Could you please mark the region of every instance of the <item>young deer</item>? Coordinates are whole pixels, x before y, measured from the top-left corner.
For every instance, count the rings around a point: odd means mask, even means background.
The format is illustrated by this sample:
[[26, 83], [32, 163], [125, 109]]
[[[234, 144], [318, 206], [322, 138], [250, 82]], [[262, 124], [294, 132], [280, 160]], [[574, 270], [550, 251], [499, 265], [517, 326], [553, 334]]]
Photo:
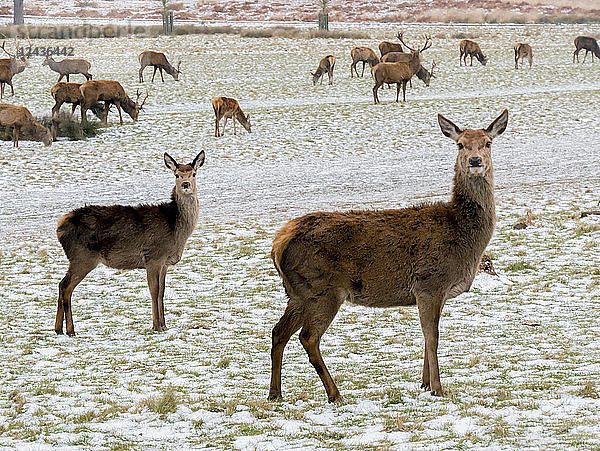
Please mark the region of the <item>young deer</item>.
[[197, 222], [199, 209], [196, 185], [196, 171], [204, 164], [205, 154], [202, 150], [190, 164], [179, 164], [165, 152], [164, 159], [166, 166], [175, 173], [175, 184], [171, 196], [171, 201], [154, 205], [125, 206], [121, 205], [103, 206], [87, 206], [71, 211], [58, 221], [57, 236], [69, 261], [68, 271], [60, 283], [55, 328], [57, 334], [63, 334], [63, 321], [66, 320], [66, 331], [69, 336], [75, 335], [71, 309], [71, 296], [73, 291], [86, 275], [101, 263], [115, 269], [146, 269], [148, 284], [152, 299], [152, 321], [154, 331], [166, 331], [163, 300], [165, 287], [165, 278], [168, 266], [176, 264], [181, 258], [186, 241], [193, 231]]
[[[228, 118], [233, 119], [234, 135], [236, 134], [236, 119], [250, 134], [251, 130], [251, 126], [249, 118], [249, 114], [245, 115], [236, 99], [224, 97], [217, 97], [212, 100], [212, 104], [215, 115], [215, 137], [223, 136]], [[225, 118], [222, 132], [219, 134], [219, 125], [221, 118]]]
[[324, 74], [327, 72], [330, 86], [332, 83], [333, 77], [333, 73], [335, 62], [335, 57], [332, 55], [328, 55], [320, 60], [317, 70], [311, 74], [313, 78], [313, 83], [315, 86], [320, 79], [321, 85], [322, 83]]
[[340, 394], [323, 360], [319, 346], [322, 337], [344, 301], [371, 307], [385, 307], [417, 305], [425, 346], [422, 386], [438, 396], [442, 395], [437, 356], [440, 317], [444, 303], [469, 289], [477, 271], [480, 259], [493, 233], [495, 222], [494, 186], [491, 153], [491, 140], [502, 133], [507, 125], [509, 111], [505, 111], [484, 130], [461, 129], [440, 114], [437, 118], [443, 133], [457, 142], [458, 150], [451, 200], [445, 203], [423, 204], [410, 208], [377, 211], [317, 212], [294, 219], [283, 226], [275, 236], [271, 255], [289, 299], [286, 310], [272, 332], [270, 400], [281, 398], [281, 367], [284, 348], [292, 335], [300, 328], [300, 341], [325, 388], [330, 402], [339, 401]]
[[180, 70], [181, 61], [178, 62], [177, 68], [173, 67], [168, 61], [164, 53], [152, 51], [144, 51], [137, 57], [140, 63], [139, 76], [139, 82], [143, 82], [143, 71], [148, 66], [153, 66], [154, 70], [152, 78], [152, 83], [158, 69], [160, 72], [161, 79], [164, 83], [163, 70], [172, 75], [175, 81], [178, 81]]
[[479, 62], [484, 66], [487, 65], [488, 57], [483, 54], [478, 43], [470, 40], [462, 40], [459, 45], [460, 52], [459, 61], [459, 65], [462, 66], [462, 62], [464, 58], [465, 67], [467, 65], [466, 60], [467, 56], [470, 56], [470, 66], [474, 65], [473, 64], [473, 57], [476, 57]]
[[91, 65], [86, 59], [64, 59], [61, 61], [55, 61], [50, 54], [42, 63], [42, 65], [48, 65], [50, 69], [58, 73], [59, 77], [58, 82], [60, 82], [64, 76], [69, 83], [69, 76], [72, 74], [81, 74], [85, 76], [86, 80], [91, 80], [92, 76], [89, 72]]
[[531, 45], [523, 43], [519, 43], [514, 45], [515, 63], [515, 69], [519, 69], [518, 63], [521, 59], [521, 63], [527, 57], [530, 69], [532, 66], [532, 60], [533, 58]]
[[357, 63], [361, 62], [363, 63], [361, 77], [364, 76], [365, 65], [368, 63], [371, 68], [379, 63], [379, 59], [373, 50], [367, 47], [356, 47], [351, 50], [351, 56], [352, 60], [351, 67], [351, 77], [353, 77], [355, 72], [358, 78], [359, 77], [356, 67]]

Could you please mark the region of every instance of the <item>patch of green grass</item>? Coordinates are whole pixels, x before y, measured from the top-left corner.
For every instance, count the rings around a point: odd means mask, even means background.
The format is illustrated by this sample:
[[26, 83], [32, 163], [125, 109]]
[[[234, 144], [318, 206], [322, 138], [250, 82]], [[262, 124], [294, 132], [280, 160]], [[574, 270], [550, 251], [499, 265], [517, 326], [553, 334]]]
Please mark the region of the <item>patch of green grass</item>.
[[521, 272], [526, 271], [535, 270], [535, 267], [529, 263], [524, 261], [519, 261], [508, 264], [505, 269], [510, 272]]
[[153, 397], [148, 398], [142, 401], [138, 405], [138, 412], [146, 408], [151, 411], [162, 415], [170, 413], [174, 413], [177, 409], [177, 405], [181, 402], [175, 393], [174, 389], [170, 387], [165, 392], [163, 395], [157, 398]]
[[577, 397], [578, 396], [596, 399], [598, 399], [600, 396], [597, 389], [596, 384], [594, 381], [590, 381], [585, 383], [583, 387], [576, 392]]

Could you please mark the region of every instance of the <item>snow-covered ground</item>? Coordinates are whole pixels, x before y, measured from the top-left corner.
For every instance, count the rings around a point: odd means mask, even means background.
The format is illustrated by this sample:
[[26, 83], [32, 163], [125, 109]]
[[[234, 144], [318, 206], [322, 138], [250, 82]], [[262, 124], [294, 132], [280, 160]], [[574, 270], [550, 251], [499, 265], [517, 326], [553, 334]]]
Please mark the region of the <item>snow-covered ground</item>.
[[[435, 41], [425, 55], [428, 66], [435, 57], [437, 76], [428, 89], [415, 80], [405, 103], [394, 103], [392, 90], [380, 91], [381, 105], [372, 105], [371, 78], [349, 78], [350, 50], [355, 44], [375, 47], [384, 36], [394, 36], [398, 26], [372, 28], [369, 40], [250, 38], [229, 35], [71, 40], [77, 55], [89, 58], [95, 78], [118, 79], [132, 95], [138, 88], [151, 94], [138, 122], [119, 126], [115, 112], [102, 135], [84, 142], [59, 141], [48, 147], [22, 140], [19, 150], [4, 142], [0, 156], [0, 289], [4, 314], [0, 318], [0, 446], [32, 449], [69, 448], [73, 449], [226, 448], [252, 449], [389, 447], [397, 449], [486, 448], [597, 448], [600, 444], [600, 259], [600, 216], [578, 219], [579, 211], [598, 207], [600, 63], [572, 64], [573, 37], [600, 31], [598, 26], [407, 26], [404, 34], [414, 42], [426, 31]], [[488, 249], [499, 276], [477, 275], [472, 291], [447, 302], [441, 323], [440, 366], [447, 397], [435, 398], [420, 390], [423, 344], [416, 308], [370, 309], [345, 304], [322, 340], [323, 354], [346, 402], [329, 406], [321, 383], [296, 337], [287, 346], [283, 369], [283, 403], [267, 402], [270, 368], [270, 332], [285, 308], [284, 290], [268, 256], [275, 231], [291, 218], [315, 210], [398, 207], [447, 198], [452, 178], [456, 146], [441, 134], [435, 118], [439, 111], [463, 127], [486, 127], [506, 106], [510, 113], [508, 131], [494, 141], [494, 156], [498, 225]], [[168, 198], [174, 179], [161, 160], [164, 150], [183, 162], [191, 160], [201, 148], [208, 154], [199, 178], [200, 220], [179, 264], [169, 269], [165, 305], [168, 332], [152, 333], [149, 295], [143, 271], [120, 272], [100, 266], [81, 283], [72, 296], [76, 338], [54, 335], [57, 286], [68, 265], [54, 234], [59, 216], [83, 204], [158, 202]], [[57, 77], [38, 58], [14, 80], [16, 95], [4, 100], [29, 107], [37, 115], [48, 114], [53, 103], [48, 90]], [[218, 95], [234, 96], [251, 116], [253, 132], [214, 138], [211, 98]], [[181, 81], [137, 83], [137, 53], [150, 48], [163, 49], [173, 61], [183, 59]], [[465, 37], [476, 38], [490, 59], [488, 66], [458, 67], [458, 42]], [[309, 73], [328, 52], [338, 57], [333, 86], [311, 84]], [[525, 41], [534, 48], [534, 68], [514, 70], [511, 45]], [[533, 228], [513, 230], [529, 208], [536, 217]]]

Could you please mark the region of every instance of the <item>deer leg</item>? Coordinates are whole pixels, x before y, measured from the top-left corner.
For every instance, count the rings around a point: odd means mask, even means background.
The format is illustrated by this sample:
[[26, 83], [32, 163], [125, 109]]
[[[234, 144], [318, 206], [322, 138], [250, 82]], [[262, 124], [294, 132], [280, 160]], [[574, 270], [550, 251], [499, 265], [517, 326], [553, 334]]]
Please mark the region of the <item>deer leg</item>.
[[586, 52], [584, 56], [583, 63], [585, 63], [588, 52], [587, 48], [586, 51]]
[[232, 119], [234, 131], [234, 135], [236, 135], [236, 116], [234, 115], [233, 114]]
[[12, 82], [12, 80], [10, 80], [7, 82], [11, 88], [11, 96], [14, 96], [14, 88]]
[[[354, 74], [355, 64], [354, 60], [351, 65], [351, 76], [353, 79]], [[358, 78], [358, 73], [357, 76]]]
[[225, 127], [227, 122], [227, 118], [228, 119], [226, 115], [224, 118], [224, 122], [223, 129], [221, 135], [222, 136], [224, 136]]
[[19, 133], [19, 129], [15, 124], [13, 127], [12, 139], [13, 143], [13, 147], [18, 147]]
[[5, 85], [4, 83], [0, 83], [0, 98], [3, 98], [4, 89]]
[[374, 104], [378, 104], [380, 103], [378, 97], [378, 90], [379, 88], [383, 83], [376, 82], [376, 84], [373, 89], [374, 100]]
[[294, 301], [290, 299], [287, 307], [283, 315], [272, 331], [272, 340], [271, 357], [272, 367], [270, 387], [268, 400], [276, 400], [281, 398], [281, 373], [282, 361], [284, 349], [290, 338], [302, 325], [302, 314], [301, 316], [302, 307], [295, 305]]
[[[471, 55], [470, 58], [470, 66], [474, 65], [473, 64], [473, 55]], [[465, 63], [466, 65], [466, 60]]]
[[332, 85], [333, 75], [333, 71], [332, 69], [328, 72], [329, 84], [330, 85]]
[[159, 276], [158, 299], [158, 304], [159, 324], [162, 332], [163, 331], [167, 330], [164, 314], [164, 304], [163, 302], [164, 298], [165, 284], [167, 268], [167, 264], [161, 267]]
[[63, 74], [59, 74], [59, 78], [57, 82], [60, 82], [64, 76]]
[[146, 267], [147, 275], [147, 279], [148, 285], [152, 300], [152, 318], [153, 330], [160, 332], [162, 329], [160, 323], [159, 303], [158, 300], [159, 296], [160, 280], [160, 276], [161, 266], [155, 265], [150, 265]]
[[70, 263], [69, 267], [65, 276], [59, 284], [59, 293], [56, 320], [55, 323], [55, 331], [58, 335], [63, 333], [63, 319], [66, 320], [66, 331], [69, 336], [75, 336], [71, 306], [71, 300], [72, 292], [76, 287], [85, 277], [85, 276], [97, 266], [97, 261], [91, 261], [86, 265]]
[[141, 67], [139, 70], [139, 82], [143, 82], [144, 81], [143, 78], [143, 73], [144, 67]]
[[440, 294], [438, 296], [427, 293], [420, 293], [417, 297], [417, 304], [421, 326], [425, 341], [425, 348], [424, 367], [427, 365], [430, 371], [426, 372], [424, 368], [423, 374], [422, 385], [431, 387], [431, 394], [437, 396], [442, 396], [443, 392], [440, 380], [437, 352], [439, 337], [439, 321], [443, 304], [443, 298]]
[[[365, 66], [366, 62], [364, 60], [362, 63], [363, 66], [362, 69], [361, 77], [365, 76], [364, 75]], [[358, 77], [358, 74], [357, 75]]]
[[[77, 106], [77, 103], [73, 103], [72, 106], [72, 115], [73, 115], [75, 110]], [[59, 112], [57, 109], [57, 114]], [[60, 109], [60, 105], [59, 107], [58, 109]]]
[[154, 68], [152, 79], [151, 81], [153, 82], [154, 80], [157, 69], [157, 67], [155, 66], [153, 66]]
[[430, 373], [428, 355], [427, 343], [425, 343], [424, 360], [423, 366], [422, 381], [421, 388], [426, 390], [430, 389]]
[[323, 384], [327, 393], [329, 402], [336, 402], [341, 400], [341, 396], [338, 389], [325, 364], [319, 348], [321, 337], [330, 325], [345, 297], [340, 296], [333, 292], [323, 295], [322, 294], [321, 298], [312, 300], [309, 305], [304, 308], [308, 310], [300, 335], [300, 341], [307, 353], [309, 358], [309, 362], [313, 365]]
[[66, 76], [67, 82], [70, 82], [69, 78], [70, 74], [67, 73]]
[[215, 120], [215, 131], [214, 135], [215, 137], [219, 137], [219, 121], [216, 117]]
[[116, 101], [115, 104], [117, 108], [119, 115], [120, 121], [120, 125], [123, 125], [122, 114], [120, 103], [119, 101]]
[[161, 78], [161, 81], [164, 82], [163, 71], [162, 67], [160, 67], [159, 70]]
[[405, 96], [407, 83], [407, 80], [403, 80], [402, 82], [403, 98], [403, 102], [407, 101], [406, 100]]
[[400, 89], [400, 83], [396, 83], [397, 87], [396, 85], [397, 89], [396, 102], [398, 102], [399, 95]]

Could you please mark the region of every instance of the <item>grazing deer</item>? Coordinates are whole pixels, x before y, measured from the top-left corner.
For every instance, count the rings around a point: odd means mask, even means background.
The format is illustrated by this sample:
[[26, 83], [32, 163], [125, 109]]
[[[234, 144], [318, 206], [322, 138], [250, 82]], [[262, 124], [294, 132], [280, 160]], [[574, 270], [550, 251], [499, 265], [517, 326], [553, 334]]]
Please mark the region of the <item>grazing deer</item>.
[[163, 302], [165, 286], [165, 278], [168, 267], [179, 262], [186, 242], [197, 224], [199, 208], [196, 184], [196, 171], [204, 164], [205, 154], [202, 150], [190, 164], [179, 164], [165, 152], [164, 159], [166, 166], [175, 173], [175, 182], [170, 201], [154, 205], [125, 206], [121, 205], [103, 206], [92, 205], [78, 208], [63, 216], [58, 222], [57, 236], [69, 261], [68, 271], [60, 283], [55, 328], [57, 334], [63, 334], [63, 321], [66, 321], [66, 331], [69, 336], [75, 336], [71, 307], [71, 294], [85, 276], [101, 263], [109, 267], [123, 270], [134, 269], [146, 269], [148, 284], [152, 299], [152, 321], [154, 331], [166, 331]]
[[[236, 119], [250, 134], [251, 130], [251, 126], [249, 118], [249, 114], [245, 115], [236, 99], [224, 97], [217, 97], [212, 100], [212, 104], [215, 115], [215, 137], [223, 136], [228, 118], [232, 118], [234, 130], [234, 136], [236, 133]], [[225, 118], [222, 132], [219, 134], [219, 125], [221, 118]]]
[[48, 55], [42, 63], [42, 65], [47, 65], [52, 70], [59, 74], [58, 82], [60, 82], [65, 75], [68, 83], [70, 74], [81, 74], [85, 76], [87, 80], [91, 80], [92, 76], [89, 72], [91, 65], [86, 59], [64, 59], [61, 61], [55, 61], [51, 55]]
[[29, 61], [25, 57], [17, 58], [16, 53], [12, 54], [5, 49], [5, 41], [0, 48], [11, 58], [6, 58], [0, 59], [0, 98], [3, 98], [4, 88], [7, 83], [11, 88], [11, 95], [14, 95], [14, 88], [12, 82], [13, 76], [24, 71], [29, 65]]
[[[130, 98], [127, 95], [119, 82], [110, 80], [91, 80], [83, 83], [80, 87], [80, 91], [84, 100], [80, 103], [82, 122], [87, 122], [86, 111], [91, 108], [99, 101], [104, 101], [107, 109], [111, 105], [115, 105], [118, 111], [121, 125], [123, 124], [121, 108], [136, 122], [145, 102], [148, 97], [148, 93], [140, 105], [139, 103], [140, 93], [138, 89], [135, 102]], [[107, 113], [104, 118], [104, 124], [107, 120]]]
[[[397, 52], [390, 52], [381, 57], [381, 62], [409, 62], [413, 56], [409, 53]], [[435, 78], [433, 71], [437, 64], [433, 60], [431, 71], [429, 71], [421, 64], [419, 69], [415, 75], [428, 87], [430, 84], [431, 78]], [[412, 87], [412, 81], [409, 81], [410, 86]]]
[[363, 65], [362, 70], [361, 77], [364, 76], [365, 65], [368, 63], [371, 68], [379, 63], [379, 59], [373, 50], [367, 47], [356, 47], [351, 50], [352, 65], [351, 63], [351, 77], [353, 77], [355, 72], [358, 78], [358, 73], [356, 68], [357, 62], [362, 62]]
[[575, 63], [575, 59], [577, 56], [577, 63], [579, 61], [578, 53], [584, 48], [586, 51], [583, 62], [585, 62], [588, 52], [592, 53], [591, 59], [593, 63], [593, 59], [594, 55], [600, 59], [600, 49], [597, 42], [595, 38], [583, 36], [579, 36], [575, 38], [574, 42], [576, 49], [573, 55], [573, 63]]
[[467, 65], [466, 60], [467, 56], [471, 57], [470, 66], [474, 65], [473, 64], [473, 57], [476, 57], [479, 62], [484, 66], [485, 66], [489, 58], [483, 54], [478, 43], [470, 40], [462, 40], [459, 45], [460, 51], [459, 63], [462, 67], [462, 62], [464, 58], [465, 67]]
[[316, 71], [311, 74], [313, 78], [313, 83], [315, 86], [320, 79], [322, 85], [322, 79], [325, 73], [328, 73], [329, 83], [331, 86], [333, 78], [333, 73], [335, 62], [335, 57], [331, 55], [328, 55], [320, 60], [319, 65]]
[[[388, 53], [391, 52], [404, 52], [404, 50], [401, 43], [395, 43], [387, 41], [383, 41], [378, 46], [382, 57]], [[401, 41], [402, 39], [402, 33], [398, 33], [397, 36]]]
[[168, 61], [164, 53], [152, 51], [145, 51], [139, 54], [138, 59], [141, 66], [139, 70], [139, 81], [143, 83], [143, 71], [148, 66], [153, 66], [154, 70], [152, 78], [152, 83], [158, 69], [160, 72], [161, 79], [164, 83], [163, 72], [164, 69], [169, 75], [172, 75], [175, 81], [178, 81], [179, 74], [181, 73], [180, 69], [181, 61], [178, 62], [177, 68], [173, 67]]
[[[72, 109], [71, 114], [73, 114], [77, 106], [80, 106], [83, 102], [83, 96], [80, 90], [81, 83], [61, 82], [57, 82], [51, 89], [51, 94], [55, 102], [55, 104], [52, 109], [52, 116], [54, 117], [58, 115], [61, 107], [64, 103], [68, 103], [72, 104]], [[106, 117], [110, 106], [97, 102], [91, 106], [92, 113], [102, 120], [102, 122], [106, 122]]]
[[495, 224], [495, 210], [491, 147], [492, 140], [506, 129], [509, 111], [505, 111], [484, 130], [461, 129], [440, 114], [437, 118], [443, 134], [457, 142], [458, 148], [451, 200], [445, 203], [423, 204], [410, 208], [391, 210], [374, 210], [339, 212], [316, 212], [291, 220], [278, 231], [274, 239], [271, 255], [289, 299], [285, 312], [272, 331], [272, 368], [269, 399], [274, 400], [281, 398], [281, 368], [284, 348], [292, 335], [300, 328], [300, 341], [325, 388], [330, 403], [341, 399], [338, 389], [325, 365], [319, 346], [322, 337], [344, 301], [370, 307], [387, 307], [417, 305], [425, 346], [422, 388], [431, 389], [432, 395], [443, 396], [437, 357], [440, 315], [445, 302], [468, 290], [477, 272], [480, 259], [492, 235]]
[[402, 44], [411, 51], [409, 61], [402, 62], [380, 63], [373, 69], [373, 73], [376, 83], [373, 89], [374, 103], [376, 104], [380, 103], [378, 96], [378, 89], [384, 83], [391, 84], [396, 82], [397, 90], [396, 102], [398, 101], [400, 86], [402, 86], [403, 92], [403, 101], [405, 101], [406, 85], [416, 73], [420, 70], [422, 58], [421, 52], [431, 47], [431, 38], [425, 35], [425, 45], [419, 50], [414, 49], [409, 46], [401, 39]]
[[532, 47], [528, 44], [523, 43], [519, 43], [514, 46], [515, 62], [515, 69], [519, 69], [518, 62], [519, 60], [523, 61], [526, 57], [528, 59], [530, 69], [532, 66], [532, 58], [533, 60], [532, 51]]
[[43, 142], [46, 147], [52, 144], [52, 133], [34, 118], [30, 111], [25, 107], [1, 103], [0, 106], [0, 125], [8, 127], [12, 127], [12, 140], [14, 148], [19, 146], [19, 136], [21, 131], [30, 135], [34, 140]]

